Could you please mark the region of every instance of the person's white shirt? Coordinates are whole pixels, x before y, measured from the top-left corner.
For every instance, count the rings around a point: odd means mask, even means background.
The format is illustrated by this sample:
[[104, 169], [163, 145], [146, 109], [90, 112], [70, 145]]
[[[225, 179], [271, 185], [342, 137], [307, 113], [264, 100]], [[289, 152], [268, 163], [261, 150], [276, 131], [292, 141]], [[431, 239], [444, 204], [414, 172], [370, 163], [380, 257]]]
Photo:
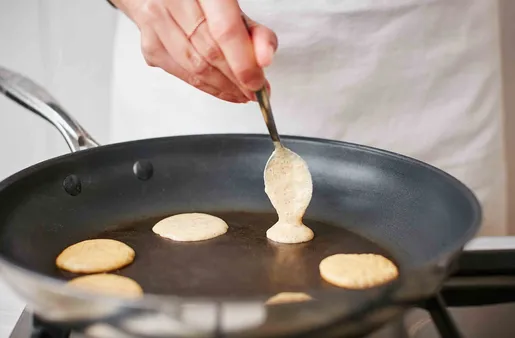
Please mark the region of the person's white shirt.
[[[506, 178], [503, 140], [498, 20], [497, 1], [471, 0], [343, 0], [241, 0], [240, 5], [249, 16], [273, 29], [279, 37], [279, 48], [272, 66], [265, 70], [272, 87], [272, 102], [279, 131], [284, 135], [300, 135], [353, 142], [390, 150], [422, 160], [443, 169], [461, 180], [475, 192], [483, 206], [484, 222], [481, 234], [501, 235], [506, 233]], [[173, 135], [213, 133], [267, 133], [257, 104], [233, 104], [221, 101], [195, 89], [159, 69], [148, 67], [141, 54], [139, 30], [120, 12], [115, 43], [113, 93], [111, 142]]]

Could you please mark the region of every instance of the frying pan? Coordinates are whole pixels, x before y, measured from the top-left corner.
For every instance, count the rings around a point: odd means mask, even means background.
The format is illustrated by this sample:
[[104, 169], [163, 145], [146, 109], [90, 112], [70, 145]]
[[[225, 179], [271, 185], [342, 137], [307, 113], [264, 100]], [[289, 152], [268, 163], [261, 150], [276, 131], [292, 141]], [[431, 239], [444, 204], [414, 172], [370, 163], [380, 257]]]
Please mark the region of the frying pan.
[[[227, 337], [248, 337], [305, 335], [314, 336], [322, 329], [340, 337], [364, 334], [400, 314], [412, 305], [435, 295], [452, 269], [463, 247], [479, 229], [481, 215], [480, 207], [472, 192], [456, 179], [429, 165], [407, 157], [360, 145], [310, 138], [284, 137], [284, 144], [302, 156], [310, 167], [314, 184], [313, 198], [304, 219], [315, 232], [315, 239], [307, 243], [292, 245], [277, 244], [266, 239], [265, 231], [276, 221], [275, 213], [264, 191], [262, 170], [274, 147], [267, 135], [201, 135], [160, 138], [100, 146], [64, 110], [46, 91], [27, 78], [6, 69], [0, 69], [0, 92], [54, 124], [65, 138], [72, 153], [42, 162], [17, 173], [0, 183], [0, 267], [4, 278], [41, 319], [99, 336], [118, 337], [222, 336]], [[132, 278], [141, 284], [146, 293], [141, 299], [129, 300], [85, 293], [67, 286], [65, 282], [76, 275], [59, 270], [55, 265], [55, 257], [67, 246], [88, 238], [115, 238], [128, 244], [136, 250], [136, 259], [132, 265], [115, 272]], [[320, 279], [318, 263], [331, 253], [382, 253], [398, 265], [401, 275], [393, 281], [367, 290], [355, 291], [334, 287]], [[178, 243], [155, 236], [150, 227], [167, 215], [192, 211], [209, 213], [223, 217], [230, 226], [228, 233], [212, 240], [193, 243]], [[283, 291], [301, 291], [311, 295], [315, 301], [266, 306], [266, 298]]]

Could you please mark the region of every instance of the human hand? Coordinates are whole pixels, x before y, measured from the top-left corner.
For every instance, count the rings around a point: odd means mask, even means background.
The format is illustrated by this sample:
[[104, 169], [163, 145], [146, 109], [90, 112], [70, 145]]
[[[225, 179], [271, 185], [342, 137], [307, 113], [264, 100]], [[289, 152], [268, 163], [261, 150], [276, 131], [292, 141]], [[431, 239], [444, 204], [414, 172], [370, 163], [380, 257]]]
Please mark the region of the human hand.
[[270, 29], [247, 18], [250, 36], [243, 21], [242, 13], [237, 0], [112, 0], [113, 4], [127, 15], [138, 27], [141, 33], [141, 49], [147, 64], [153, 67], [158, 67], [199, 89], [223, 100], [241, 103], [256, 99], [252, 92], [259, 90], [265, 85], [269, 88], [262, 69], [271, 64], [277, 45], [277, 36]]

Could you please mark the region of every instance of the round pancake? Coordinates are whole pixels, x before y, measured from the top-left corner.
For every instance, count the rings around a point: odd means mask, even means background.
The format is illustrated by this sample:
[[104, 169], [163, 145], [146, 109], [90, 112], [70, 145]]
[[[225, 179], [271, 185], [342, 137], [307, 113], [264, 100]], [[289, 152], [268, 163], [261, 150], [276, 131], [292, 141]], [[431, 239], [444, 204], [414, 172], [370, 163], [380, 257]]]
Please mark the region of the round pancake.
[[308, 227], [302, 224], [294, 224], [278, 222], [267, 230], [266, 234], [267, 238], [275, 242], [286, 244], [294, 244], [308, 242], [314, 238], [314, 232]]
[[375, 254], [337, 254], [325, 258], [321, 262], [319, 266], [321, 277], [328, 282], [339, 287], [350, 289], [364, 289], [369, 288], [383, 284], [398, 277], [398, 270], [394, 263], [383, 256]]
[[122, 297], [127, 297], [132, 298], [141, 296], [143, 293], [141, 286], [133, 280], [127, 277], [111, 274], [96, 274], [92, 275], [82, 276], [68, 281], [68, 285], [88, 291]]
[[152, 229], [154, 233], [166, 238], [176, 241], [200, 241], [214, 238], [226, 233], [228, 229], [228, 226], [226, 222], [219, 218], [211, 215], [200, 213], [186, 213], [168, 217], [156, 223]]
[[281, 292], [274, 296], [273, 296], [266, 301], [266, 304], [269, 305], [281, 304], [285, 303], [302, 302], [312, 300], [312, 297], [305, 293], [299, 292]]
[[110, 239], [94, 239], [83, 241], [70, 246], [60, 253], [56, 260], [56, 265], [61, 269], [76, 273], [95, 273], [112, 271], [123, 267], [133, 262], [135, 255], [135, 251], [127, 245], [118, 241]]

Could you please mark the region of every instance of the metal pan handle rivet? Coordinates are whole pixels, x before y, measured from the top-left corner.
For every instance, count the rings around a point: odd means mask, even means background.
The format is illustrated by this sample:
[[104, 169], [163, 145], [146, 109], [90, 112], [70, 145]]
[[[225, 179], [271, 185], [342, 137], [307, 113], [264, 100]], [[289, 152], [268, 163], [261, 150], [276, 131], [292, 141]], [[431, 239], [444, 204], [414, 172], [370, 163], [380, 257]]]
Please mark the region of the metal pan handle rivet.
[[76, 196], [80, 194], [82, 190], [81, 180], [80, 179], [77, 175], [71, 174], [64, 179], [63, 183], [63, 187], [66, 192], [70, 195], [72, 196]]
[[153, 166], [151, 162], [146, 160], [139, 160], [134, 163], [133, 168], [133, 172], [136, 177], [141, 180], [146, 180], [150, 179], [153, 175], [154, 170]]

